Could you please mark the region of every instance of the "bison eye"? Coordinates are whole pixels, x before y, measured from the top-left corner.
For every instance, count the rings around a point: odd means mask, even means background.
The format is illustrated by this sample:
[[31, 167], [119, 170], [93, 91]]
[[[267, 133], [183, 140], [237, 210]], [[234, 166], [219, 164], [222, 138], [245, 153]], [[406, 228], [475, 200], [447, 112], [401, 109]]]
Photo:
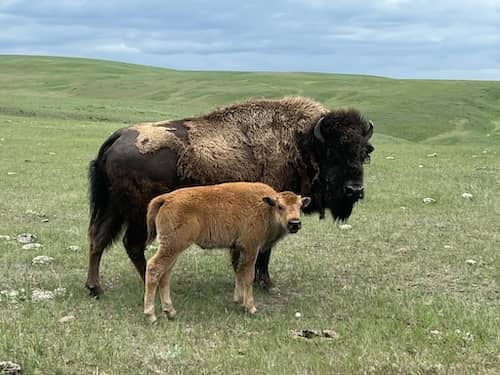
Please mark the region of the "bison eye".
[[370, 164], [371, 159], [370, 155], [368, 155], [364, 158], [363, 163], [366, 164]]
[[285, 208], [283, 206], [279, 204], [278, 207], [279, 210], [283, 210]]

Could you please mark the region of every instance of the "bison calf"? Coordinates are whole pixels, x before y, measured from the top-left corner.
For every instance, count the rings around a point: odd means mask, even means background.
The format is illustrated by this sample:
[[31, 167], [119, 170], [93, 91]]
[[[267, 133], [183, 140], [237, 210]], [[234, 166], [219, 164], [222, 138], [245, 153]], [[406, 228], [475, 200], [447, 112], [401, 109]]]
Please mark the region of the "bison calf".
[[252, 314], [256, 312], [253, 297], [254, 264], [260, 249], [269, 248], [288, 232], [295, 233], [301, 228], [300, 209], [310, 203], [310, 197], [303, 197], [287, 191], [279, 193], [267, 185], [260, 183], [236, 182], [210, 186], [183, 188], [154, 198], [149, 204], [147, 214], [148, 242], [153, 241], [156, 235], [159, 242], [159, 250], [147, 263], [145, 282], [144, 313], [152, 323], [156, 320], [154, 302], [157, 287], [159, 286], [162, 308], [170, 319], [176, 315], [170, 296], [170, 278], [172, 269], [179, 254], [193, 243], [203, 248], [228, 248], [232, 250], [233, 264], [235, 275], [234, 301], [242, 305]]

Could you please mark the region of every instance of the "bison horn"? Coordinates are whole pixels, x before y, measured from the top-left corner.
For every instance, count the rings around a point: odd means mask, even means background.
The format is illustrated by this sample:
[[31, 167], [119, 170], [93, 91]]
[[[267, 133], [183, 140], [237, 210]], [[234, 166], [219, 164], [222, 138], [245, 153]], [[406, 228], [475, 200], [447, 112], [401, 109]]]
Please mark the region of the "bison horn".
[[321, 132], [321, 129], [320, 129], [322, 121], [323, 121], [324, 117], [321, 117], [315, 126], [313, 131], [315, 138], [321, 142], [321, 143], [325, 143], [326, 142]]
[[374, 127], [374, 123], [370, 120], [367, 122], [369, 123], [369, 127], [365, 136], [366, 141], [367, 140], [370, 139], [373, 134]]

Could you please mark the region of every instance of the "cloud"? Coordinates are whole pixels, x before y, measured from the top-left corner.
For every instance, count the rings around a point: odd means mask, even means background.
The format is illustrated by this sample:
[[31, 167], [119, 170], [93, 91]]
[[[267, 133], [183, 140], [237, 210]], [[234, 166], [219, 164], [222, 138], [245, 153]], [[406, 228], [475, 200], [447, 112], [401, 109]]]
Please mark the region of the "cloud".
[[468, 1], [388, 0], [375, 2], [356, 0], [285, 0], [244, 2], [235, 6], [234, 1], [148, 1], [112, 0], [101, 2], [86, 0], [39, 1], [15, 0], [2, 0], [0, 4], [0, 53], [40, 53], [113, 59], [183, 69], [212, 70], [245, 70], [316, 71], [372, 74], [398, 77], [463, 78], [500, 79], [497, 68], [500, 60], [500, 1], [486, 0]]

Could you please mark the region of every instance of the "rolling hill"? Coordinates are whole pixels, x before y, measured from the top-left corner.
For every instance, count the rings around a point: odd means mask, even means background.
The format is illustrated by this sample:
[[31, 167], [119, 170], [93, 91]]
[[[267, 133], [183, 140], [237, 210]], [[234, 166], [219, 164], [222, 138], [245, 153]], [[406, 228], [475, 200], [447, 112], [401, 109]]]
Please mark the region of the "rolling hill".
[[195, 72], [174, 70], [91, 59], [0, 55], [0, 115], [132, 123], [196, 115], [228, 103], [249, 98], [274, 98], [286, 95], [301, 95], [313, 97], [330, 108], [357, 107], [376, 122], [378, 142], [399, 140], [444, 144], [463, 143], [498, 143], [500, 136], [500, 82], [478, 81], [416, 80], [390, 79], [381, 77], [310, 73]]

